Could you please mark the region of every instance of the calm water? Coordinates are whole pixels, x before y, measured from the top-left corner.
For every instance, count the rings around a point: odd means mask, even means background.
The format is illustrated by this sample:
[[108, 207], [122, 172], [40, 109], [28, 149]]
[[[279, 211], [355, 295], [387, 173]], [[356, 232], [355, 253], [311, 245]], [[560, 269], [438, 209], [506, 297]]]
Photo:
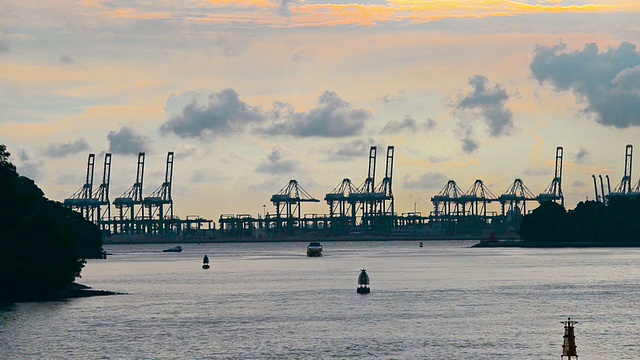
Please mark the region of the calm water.
[[[569, 316], [577, 320], [576, 331], [579, 359], [640, 359], [640, 249], [469, 249], [470, 242], [426, 242], [422, 249], [414, 242], [324, 242], [325, 257], [306, 258], [306, 243], [235, 244], [185, 244], [183, 253], [161, 253], [167, 245], [104, 246], [112, 254], [107, 260], [89, 260], [78, 282], [100, 289], [129, 293], [125, 295], [76, 299], [58, 302], [17, 304], [12, 310], [2, 310], [0, 324], [0, 359], [347, 359], [560, 359], [564, 320]], [[358, 273], [365, 267], [371, 279], [371, 295], [359, 295], [355, 292]], [[203, 255], [208, 254], [212, 267], [208, 270], [200, 269]]]

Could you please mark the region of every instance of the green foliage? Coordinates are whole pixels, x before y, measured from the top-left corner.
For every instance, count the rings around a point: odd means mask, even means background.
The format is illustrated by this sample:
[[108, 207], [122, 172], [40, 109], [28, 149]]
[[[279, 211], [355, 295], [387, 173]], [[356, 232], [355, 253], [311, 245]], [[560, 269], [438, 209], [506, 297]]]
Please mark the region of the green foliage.
[[102, 239], [98, 227], [82, 218], [80, 214], [64, 207], [61, 203], [46, 199], [43, 193], [31, 179], [20, 176], [8, 159], [10, 155], [4, 145], [0, 145], [0, 300], [23, 299], [42, 297], [69, 284], [79, 277], [86, 258], [99, 257], [102, 252]]

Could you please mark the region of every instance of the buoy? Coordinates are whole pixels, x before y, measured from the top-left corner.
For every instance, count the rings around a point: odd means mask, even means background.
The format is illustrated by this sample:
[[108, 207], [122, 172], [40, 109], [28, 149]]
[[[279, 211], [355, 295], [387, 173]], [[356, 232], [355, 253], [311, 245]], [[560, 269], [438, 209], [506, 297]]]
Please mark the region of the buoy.
[[203, 259], [203, 263], [202, 268], [205, 269], [209, 269], [210, 267], [209, 263], [209, 259], [207, 255], [205, 255]]
[[420, 242], [419, 245], [419, 247], [423, 247], [423, 242]]
[[570, 319], [569, 317], [568, 320], [560, 323], [564, 323], [564, 332], [561, 359], [567, 358], [569, 360], [573, 359], [578, 359], [577, 351], [577, 347], [575, 342], [574, 325], [578, 322]]
[[370, 293], [370, 286], [369, 288], [370, 281], [365, 269], [362, 269], [360, 274], [359, 275], [358, 280], [358, 284], [357, 293], [362, 294], [366, 294]]

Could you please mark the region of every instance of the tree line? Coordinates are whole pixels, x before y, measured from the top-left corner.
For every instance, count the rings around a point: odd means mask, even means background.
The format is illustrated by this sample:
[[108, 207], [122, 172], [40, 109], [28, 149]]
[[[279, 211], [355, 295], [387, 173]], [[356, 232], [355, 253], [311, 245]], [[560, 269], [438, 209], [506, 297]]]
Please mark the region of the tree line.
[[525, 242], [551, 246], [555, 245], [560, 246], [640, 246], [640, 203], [640, 198], [627, 196], [614, 196], [609, 198], [607, 206], [601, 202], [591, 201], [581, 202], [572, 210], [567, 211], [563, 206], [553, 202], [545, 202], [529, 214], [524, 216], [519, 232], [520, 236]]
[[20, 176], [15, 167], [9, 160], [11, 154], [7, 150], [5, 145], [0, 145], [0, 303], [42, 298], [61, 290], [72, 283], [78, 278], [87, 258], [99, 258], [103, 254], [101, 233], [97, 225], [84, 219], [81, 214], [63, 206], [60, 202], [49, 200], [34, 181], [24, 176]]

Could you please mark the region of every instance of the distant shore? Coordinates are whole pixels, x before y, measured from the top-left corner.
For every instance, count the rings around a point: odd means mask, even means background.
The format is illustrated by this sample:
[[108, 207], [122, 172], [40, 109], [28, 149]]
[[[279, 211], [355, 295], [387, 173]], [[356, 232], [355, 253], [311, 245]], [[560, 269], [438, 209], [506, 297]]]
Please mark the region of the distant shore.
[[127, 244], [165, 244], [198, 243], [258, 243], [281, 242], [304, 242], [319, 241], [324, 242], [355, 241], [440, 241], [463, 240], [482, 240], [487, 238], [484, 236], [464, 236], [460, 235], [454, 236], [418, 236], [414, 237], [410, 236], [351, 236], [317, 237], [310, 236], [300, 237], [268, 237], [256, 238], [252, 237], [244, 238], [233, 238], [229, 237], [213, 238], [188, 238], [138, 235], [131, 235], [129, 236], [110, 236], [103, 239], [104, 245]]
[[547, 242], [533, 242], [516, 239], [514, 240], [483, 241], [473, 245], [472, 248], [611, 248], [640, 247], [640, 242], [613, 242], [609, 243], [593, 242], [557, 242], [553, 243]]

